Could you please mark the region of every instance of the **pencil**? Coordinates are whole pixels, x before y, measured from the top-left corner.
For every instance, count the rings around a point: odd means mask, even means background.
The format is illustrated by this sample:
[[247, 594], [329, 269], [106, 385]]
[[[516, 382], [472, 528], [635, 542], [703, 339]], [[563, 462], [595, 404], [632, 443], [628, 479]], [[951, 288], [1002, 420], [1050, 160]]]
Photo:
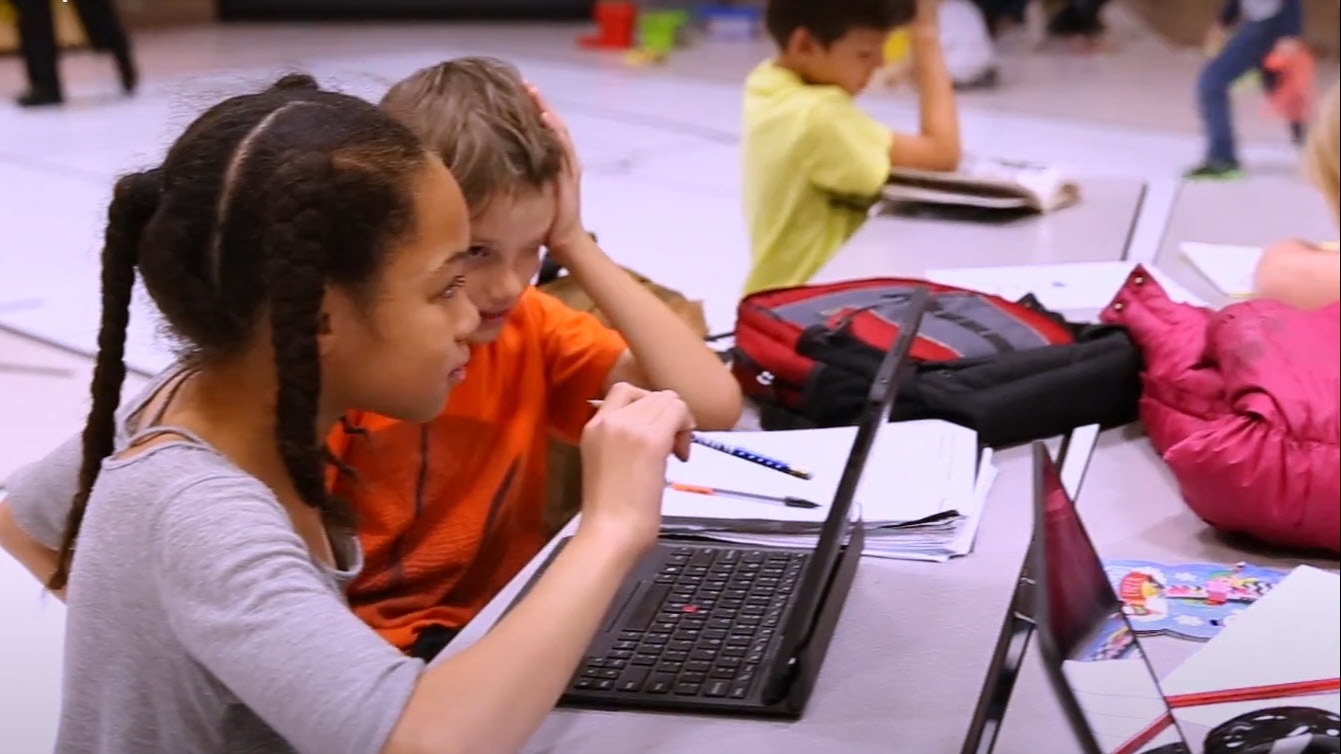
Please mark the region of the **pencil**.
[[1268, 700], [1278, 698], [1326, 693], [1341, 689], [1341, 679], [1336, 677], [1303, 681], [1215, 690], [1168, 696], [1167, 700], [1170, 707], [1175, 709], [1224, 703]]
[[[752, 451], [698, 435], [696, 432], [690, 436], [693, 443], [705, 447], [805, 480], [813, 479], [813, 474], [809, 471], [780, 460], [769, 457]], [[593, 399], [588, 401], [589, 405], [598, 408], [603, 404], [603, 400]]]

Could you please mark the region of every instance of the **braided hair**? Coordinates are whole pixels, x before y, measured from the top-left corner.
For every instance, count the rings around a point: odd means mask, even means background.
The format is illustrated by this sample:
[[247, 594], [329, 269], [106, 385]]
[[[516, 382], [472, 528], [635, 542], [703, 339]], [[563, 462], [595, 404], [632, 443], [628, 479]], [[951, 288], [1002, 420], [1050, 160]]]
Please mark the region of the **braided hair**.
[[325, 492], [325, 451], [316, 423], [322, 380], [317, 344], [323, 294], [330, 284], [365, 295], [372, 289], [389, 243], [410, 233], [414, 222], [410, 182], [429, 157], [414, 134], [373, 105], [350, 96], [321, 90], [310, 76], [292, 73], [260, 93], [230, 98], [206, 111], [175, 141], [161, 167], [120, 177], [110, 203], [102, 257], [102, 318], [78, 490], [68, 516], [56, 570], [47, 585], [55, 591], [66, 587], [81, 523], [102, 463], [114, 451], [116, 416], [125, 374], [124, 346], [136, 271], [161, 313], [183, 359], [200, 366], [231, 357], [251, 345], [267, 326], [277, 372], [275, 435], [281, 458], [299, 496], [333, 524], [349, 524], [347, 508]]

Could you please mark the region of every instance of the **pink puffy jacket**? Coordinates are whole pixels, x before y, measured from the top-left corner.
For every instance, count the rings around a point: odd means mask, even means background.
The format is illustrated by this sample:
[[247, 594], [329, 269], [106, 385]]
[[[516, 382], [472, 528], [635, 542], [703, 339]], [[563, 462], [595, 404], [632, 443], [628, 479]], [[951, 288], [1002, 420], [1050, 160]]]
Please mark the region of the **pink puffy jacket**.
[[1235, 303], [1218, 311], [1172, 302], [1144, 269], [1137, 267], [1102, 316], [1103, 321], [1127, 326], [1145, 361], [1140, 414], [1150, 439], [1176, 476], [1185, 501], [1198, 516], [1217, 529], [1243, 533], [1275, 545], [1341, 552], [1341, 303], [1306, 312], [1276, 301], [1258, 300]]

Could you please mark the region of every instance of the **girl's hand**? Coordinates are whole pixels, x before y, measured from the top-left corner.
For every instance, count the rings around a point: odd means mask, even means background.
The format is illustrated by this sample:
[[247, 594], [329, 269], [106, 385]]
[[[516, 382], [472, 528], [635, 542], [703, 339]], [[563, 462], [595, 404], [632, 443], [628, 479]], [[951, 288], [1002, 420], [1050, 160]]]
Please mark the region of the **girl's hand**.
[[579, 530], [597, 534], [599, 539], [636, 558], [654, 543], [659, 530], [661, 501], [664, 493], [667, 461], [671, 454], [687, 459], [690, 434], [695, 425], [687, 406], [671, 391], [650, 392], [619, 382], [608, 393], [601, 407], [585, 428], [581, 441], [583, 488], [583, 517]]

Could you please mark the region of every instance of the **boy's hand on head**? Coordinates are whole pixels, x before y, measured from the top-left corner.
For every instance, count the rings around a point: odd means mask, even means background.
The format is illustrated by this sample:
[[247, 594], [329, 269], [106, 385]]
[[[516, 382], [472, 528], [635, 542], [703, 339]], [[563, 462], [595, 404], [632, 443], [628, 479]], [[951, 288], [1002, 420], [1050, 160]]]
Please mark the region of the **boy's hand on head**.
[[911, 25], [914, 31], [925, 33], [933, 33], [939, 36], [939, 8], [940, 0], [917, 0], [917, 8], [915, 17]]
[[542, 112], [542, 119], [557, 135], [564, 151], [564, 167], [555, 185], [557, 209], [554, 222], [546, 239], [546, 246], [559, 262], [566, 264], [565, 253], [576, 243], [590, 239], [581, 219], [580, 198], [581, 165], [570, 134], [565, 122], [547, 102], [536, 86], [527, 82], [527, 90]]

